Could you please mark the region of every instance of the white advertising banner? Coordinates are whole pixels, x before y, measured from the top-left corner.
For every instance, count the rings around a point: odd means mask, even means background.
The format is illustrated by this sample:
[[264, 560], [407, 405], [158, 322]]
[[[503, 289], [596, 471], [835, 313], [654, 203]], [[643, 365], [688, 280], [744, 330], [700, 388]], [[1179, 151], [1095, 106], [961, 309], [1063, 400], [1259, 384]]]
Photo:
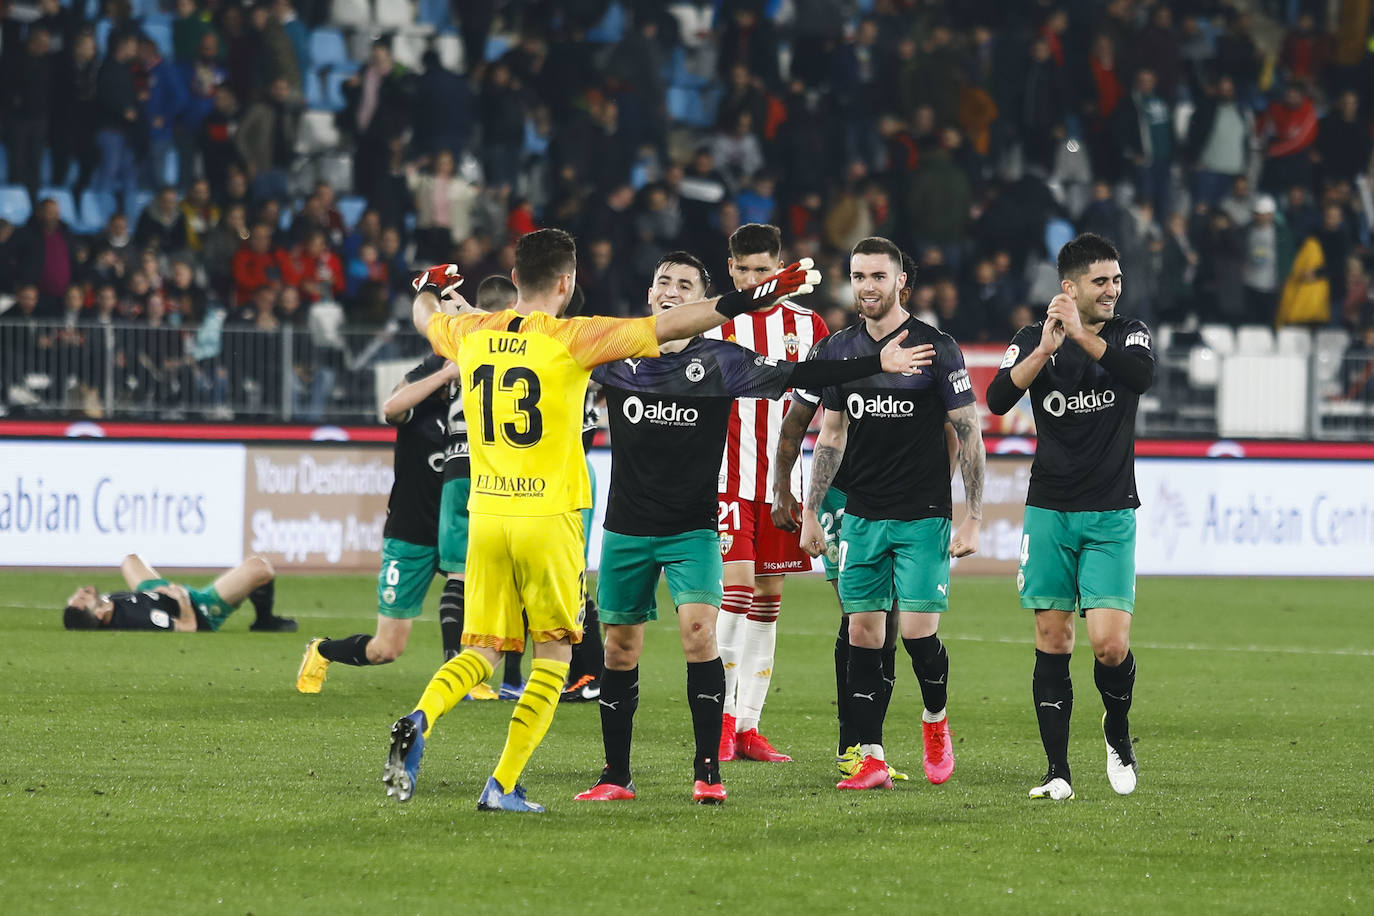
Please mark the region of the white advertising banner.
[[239, 444], [2, 441], [0, 445], [0, 566], [116, 566], [127, 553], [138, 552], [157, 567], [213, 567], [237, 565], [241, 558], [244, 516], [244, 447]]
[[1236, 460], [1137, 460], [1136, 477], [1142, 508], [1138, 511], [1137, 566], [1139, 574], [1213, 575], [1374, 576], [1374, 465], [1368, 462]]

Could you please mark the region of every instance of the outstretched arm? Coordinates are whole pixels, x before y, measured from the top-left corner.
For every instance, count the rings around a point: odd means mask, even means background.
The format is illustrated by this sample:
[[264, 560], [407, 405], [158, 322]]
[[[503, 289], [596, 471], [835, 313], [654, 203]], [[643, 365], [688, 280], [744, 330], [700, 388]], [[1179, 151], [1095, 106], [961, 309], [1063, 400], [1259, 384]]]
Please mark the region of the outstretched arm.
[[986, 457], [976, 405], [968, 404], [948, 412], [948, 418], [953, 427], [959, 442], [959, 461], [966, 493], [966, 517], [954, 533], [950, 547], [951, 556], [962, 557], [976, 552], [979, 545]]
[[777, 302], [789, 296], [810, 293], [820, 281], [820, 273], [812, 269], [811, 259], [804, 259], [788, 266], [760, 282], [756, 286], [676, 307], [658, 316], [656, 324], [657, 339], [661, 343], [673, 340], [690, 338], [749, 311], [770, 308]]

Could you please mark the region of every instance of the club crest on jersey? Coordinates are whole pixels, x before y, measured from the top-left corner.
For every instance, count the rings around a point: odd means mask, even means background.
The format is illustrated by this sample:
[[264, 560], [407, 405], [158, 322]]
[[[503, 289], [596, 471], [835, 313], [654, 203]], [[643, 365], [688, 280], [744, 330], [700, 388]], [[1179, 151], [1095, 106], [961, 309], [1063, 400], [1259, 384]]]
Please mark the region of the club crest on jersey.
[[800, 341], [798, 336], [794, 333], [788, 333], [784, 335], [783, 340], [786, 353], [790, 356], [794, 356], [798, 354], [800, 347]]
[[734, 542], [734, 537], [731, 533], [725, 532], [721, 532], [719, 536], [720, 547], [720, 551], [723, 556], [727, 555], [732, 547]]
[[690, 382], [695, 383], [702, 381], [706, 374], [706, 370], [699, 360], [694, 360], [685, 367], [685, 376]]

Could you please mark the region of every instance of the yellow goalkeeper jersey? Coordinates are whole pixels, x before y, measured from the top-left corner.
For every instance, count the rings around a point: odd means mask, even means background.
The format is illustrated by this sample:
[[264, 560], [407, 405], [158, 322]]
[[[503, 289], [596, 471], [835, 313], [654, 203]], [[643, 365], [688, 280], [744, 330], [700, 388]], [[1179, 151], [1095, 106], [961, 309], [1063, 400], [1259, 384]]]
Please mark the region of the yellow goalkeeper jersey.
[[548, 516], [591, 507], [592, 498], [581, 441], [585, 393], [592, 368], [618, 359], [659, 356], [655, 318], [621, 319], [590, 317], [558, 319], [539, 311], [523, 317], [511, 309], [497, 314], [432, 315], [425, 332], [437, 353], [457, 363], [461, 372], [471, 458], [470, 512], [511, 516]]

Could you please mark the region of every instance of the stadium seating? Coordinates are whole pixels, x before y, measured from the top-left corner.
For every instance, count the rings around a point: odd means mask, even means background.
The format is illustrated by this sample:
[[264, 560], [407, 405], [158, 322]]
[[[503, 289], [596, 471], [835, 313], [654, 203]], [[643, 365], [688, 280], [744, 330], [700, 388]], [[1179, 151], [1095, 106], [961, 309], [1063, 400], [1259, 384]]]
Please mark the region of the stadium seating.
[[347, 28], [368, 29], [372, 21], [372, 13], [369, 0], [332, 0], [330, 20], [334, 25]]
[[601, 20], [591, 29], [586, 34], [587, 41], [594, 43], [614, 44], [622, 39], [626, 24], [626, 14], [620, 2], [612, 2], [607, 9]]
[[436, 50], [439, 55], [442, 66], [450, 71], [461, 72], [465, 71], [463, 51], [463, 46], [458, 36], [453, 34], [439, 34], [436, 39], [435, 44]]
[[57, 201], [59, 212], [59, 217], [68, 227], [76, 228], [79, 223], [76, 203], [70, 189], [63, 187], [46, 187], [39, 190], [37, 199], [41, 202], [50, 199]]
[[396, 29], [412, 25], [416, 20], [415, 8], [409, 0], [375, 0], [375, 15], [377, 25], [385, 29]]
[[21, 226], [29, 221], [32, 210], [32, 206], [27, 189], [22, 186], [14, 185], [0, 186], [0, 218], [16, 226]]
[[1224, 356], [1230, 355], [1236, 351], [1236, 342], [1234, 329], [1228, 325], [1220, 324], [1205, 324], [1198, 329], [1204, 343], [1219, 355]]
[[400, 63], [412, 70], [422, 70], [421, 58], [428, 45], [430, 36], [427, 31], [422, 31], [413, 26], [404, 28], [393, 35], [391, 45], [393, 56]]
[[345, 196], [337, 200], [336, 206], [345, 225], [350, 231], [356, 226], [367, 206], [367, 202], [365, 198], [357, 196]]
[[1206, 346], [1193, 346], [1188, 353], [1187, 375], [1189, 383], [1192, 387], [1209, 389], [1215, 388], [1220, 378], [1222, 360], [1217, 352]]
[[141, 24], [141, 31], [158, 46], [160, 52], [165, 59], [169, 60], [173, 58], [172, 28], [170, 20], [149, 18], [145, 17]]
[[302, 114], [297, 144], [297, 152], [309, 156], [325, 152], [337, 146], [340, 141], [340, 133], [336, 125], [333, 113], [329, 111], [307, 110]]
[[1217, 426], [1219, 435], [1226, 437], [1300, 437], [1307, 433], [1308, 409], [1308, 360], [1299, 356], [1236, 354], [1223, 361], [1217, 396]]
[[144, 190], [138, 190], [125, 193], [124, 212], [129, 221], [131, 230], [136, 228], [138, 219], [155, 196], [154, 191]]
[[1278, 330], [1276, 337], [1276, 349], [1278, 353], [1307, 356], [1311, 353], [1313, 345], [1311, 330], [1305, 327], [1287, 326]]
[[1273, 332], [1268, 326], [1258, 325], [1249, 325], [1239, 327], [1236, 332], [1236, 347], [1235, 354], [1240, 355], [1265, 355], [1272, 354], [1275, 349], [1275, 340]]
[[309, 50], [311, 68], [319, 68], [343, 66], [351, 71], [357, 67], [349, 55], [343, 34], [339, 30], [331, 28], [317, 28], [310, 33]]
[[81, 194], [78, 209], [78, 223], [83, 231], [93, 233], [103, 229], [112, 215], [118, 210], [117, 202], [113, 193], [86, 189]]

